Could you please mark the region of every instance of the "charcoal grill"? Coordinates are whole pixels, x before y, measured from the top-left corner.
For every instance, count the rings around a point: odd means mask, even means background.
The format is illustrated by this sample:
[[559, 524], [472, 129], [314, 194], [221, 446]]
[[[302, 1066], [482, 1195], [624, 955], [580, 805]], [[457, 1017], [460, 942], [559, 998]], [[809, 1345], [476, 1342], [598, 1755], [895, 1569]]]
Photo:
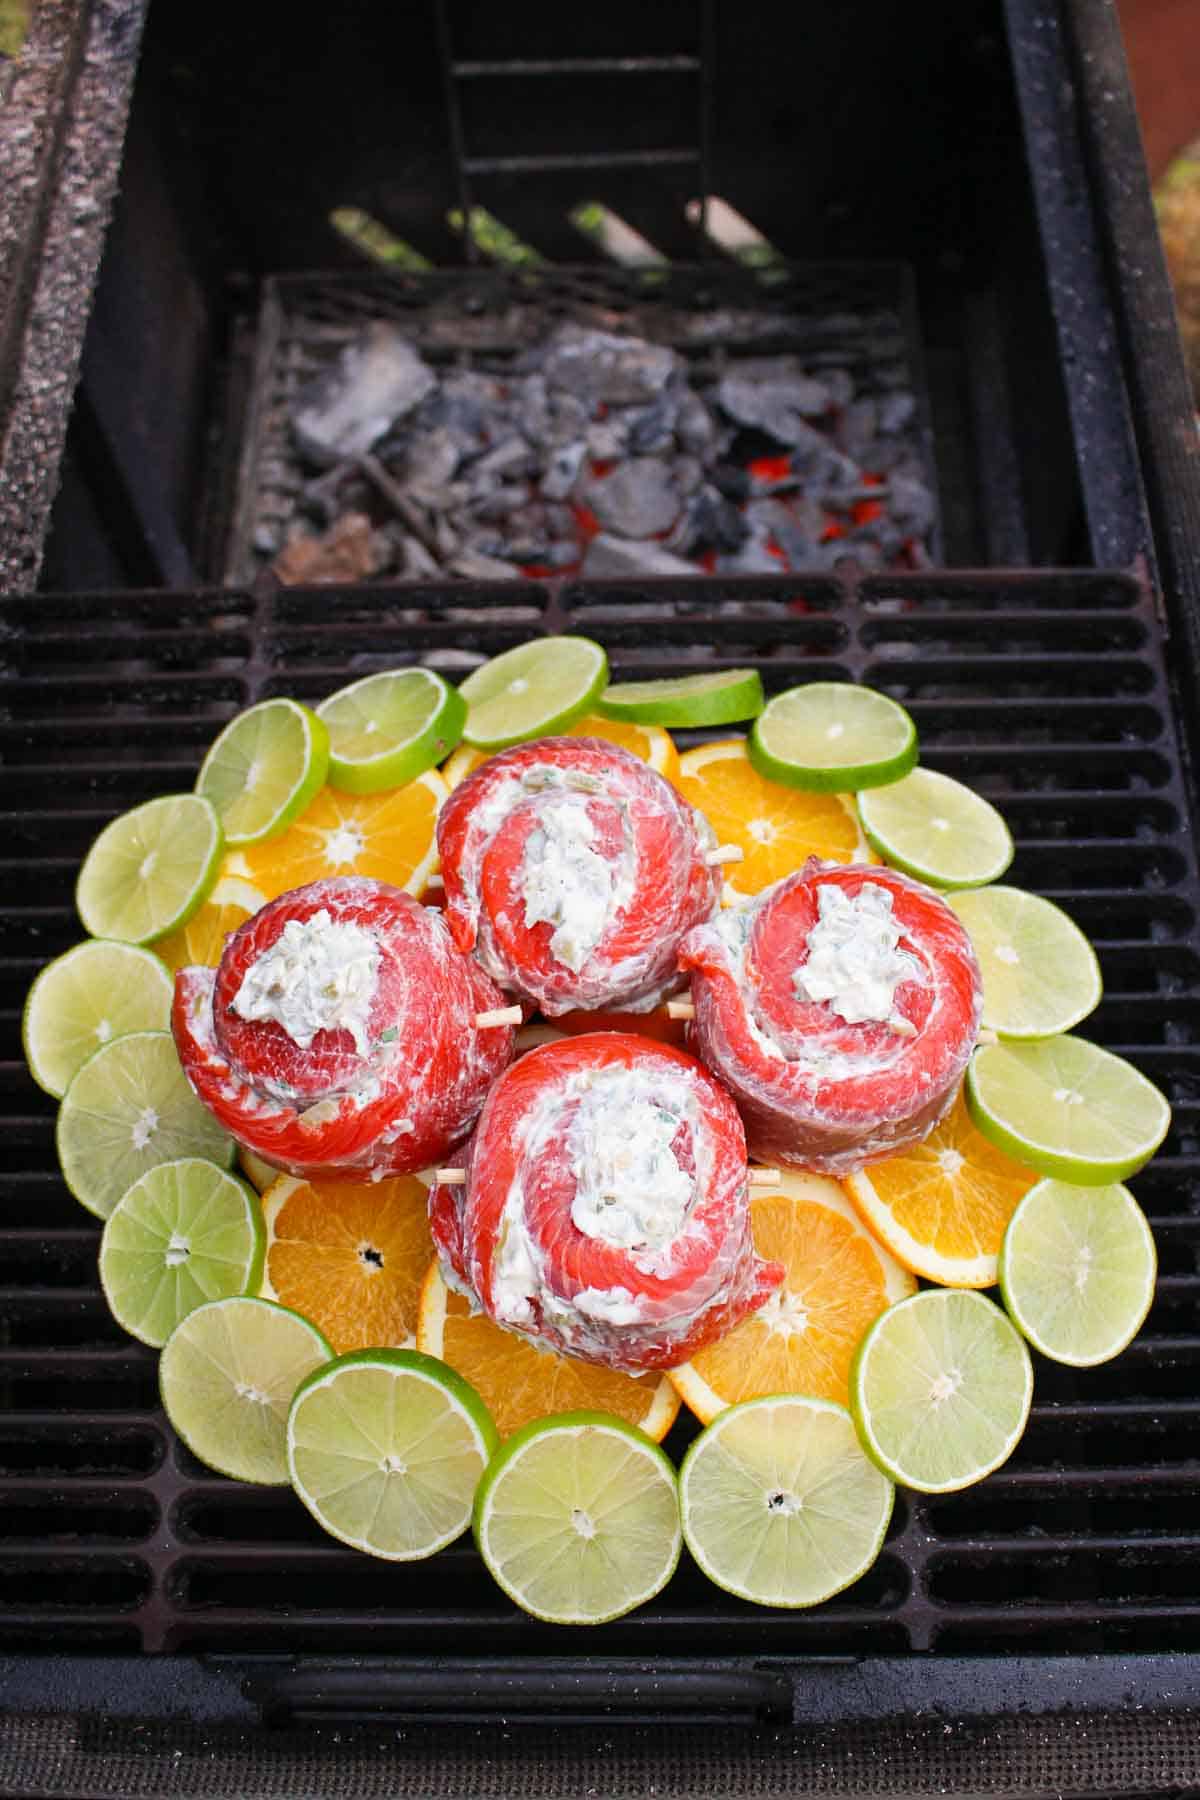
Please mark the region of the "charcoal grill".
[[[109, 331], [88, 346], [94, 374], [47, 557], [54, 590], [7, 598], [0, 612], [0, 790], [8, 838], [0, 948], [7, 1039], [0, 1068], [8, 1155], [0, 1267], [0, 1791], [19, 1793], [424, 1793], [1173, 1792], [1200, 1780], [1200, 1533], [1197, 1529], [1200, 1080], [1200, 891], [1194, 846], [1197, 641], [1195, 448], [1159, 279], [1120, 265], [1148, 218], [1131, 162], [1129, 103], [1104, 6], [979, 2], [947, 34], [945, 80], [974, 78], [1010, 211], [994, 215], [1004, 279], [976, 287], [937, 228], [908, 214], [912, 240], [865, 195], [853, 226], [825, 221], [818, 240], [832, 255], [911, 253], [950, 561], [979, 567], [672, 582], [547, 582], [280, 589], [262, 580], [219, 585], [234, 466], [256, 453], [254, 432], [226, 431], [199, 482], [184, 482], [187, 408], [153, 478], [136, 479], [148, 443], [136, 379], [123, 415], [114, 397], [125, 345]], [[226, 718], [272, 693], [314, 700], [355, 675], [416, 660], [452, 669], [544, 631], [597, 636], [622, 677], [755, 662], [771, 693], [812, 677], [869, 681], [912, 709], [928, 764], [966, 779], [1001, 807], [1018, 841], [1012, 880], [1064, 904], [1099, 946], [1107, 993], [1087, 1032], [1134, 1061], [1173, 1098], [1172, 1135], [1134, 1187], [1154, 1224], [1162, 1271], [1155, 1305], [1138, 1341], [1109, 1367], [1075, 1373], [1039, 1361], [1030, 1429], [1009, 1464], [973, 1491], [940, 1499], [901, 1495], [883, 1556], [853, 1589], [807, 1614], [764, 1612], [722, 1595], [685, 1564], [657, 1602], [582, 1639], [514, 1612], [462, 1544], [417, 1569], [381, 1568], [325, 1539], [287, 1494], [222, 1481], [175, 1442], [158, 1407], [154, 1357], [112, 1325], [95, 1280], [96, 1231], [63, 1188], [53, 1156], [53, 1106], [27, 1080], [18, 1043], [19, 1004], [37, 967], [78, 938], [71, 888], [82, 852], [108, 817], [156, 793], [190, 786], [203, 749]], [[663, 232], [663, 183], [719, 174], [720, 121], [739, 117], [738, 97], [701, 81], [695, 144], [614, 151], [608, 193], [643, 230]], [[535, 236], [525, 176], [565, 192], [565, 148], [540, 169], [512, 144], [476, 151], [452, 130], [446, 192], [465, 207], [482, 197]], [[224, 418], [240, 422], [262, 365], [256, 296], [237, 289], [221, 371]], [[103, 324], [145, 271], [121, 221], [97, 309]], [[82, 494], [103, 468], [128, 475], [104, 532]], [[702, 11], [690, 76], [711, 74], [720, 10]], [[181, 46], [160, 14], [146, 68], [161, 77]], [[143, 340], [149, 381], [170, 333], [164, 303]], [[264, 224], [270, 256], [301, 229], [291, 217]], [[913, 167], [928, 178], [936, 160], [914, 121]], [[185, 514], [198, 522], [182, 564], [169, 548]], [[413, 60], [438, 70], [433, 14]], [[642, 43], [619, 8], [599, 36]], [[967, 218], [953, 173], [941, 172], [940, 197]], [[146, 175], [135, 111], [130, 185]], [[817, 31], [813, 55], [827, 71], [836, 48]], [[197, 351], [197, 333], [178, 332], [180, 360]], [[996, 73], [1006, 29], [1014, 76]]]

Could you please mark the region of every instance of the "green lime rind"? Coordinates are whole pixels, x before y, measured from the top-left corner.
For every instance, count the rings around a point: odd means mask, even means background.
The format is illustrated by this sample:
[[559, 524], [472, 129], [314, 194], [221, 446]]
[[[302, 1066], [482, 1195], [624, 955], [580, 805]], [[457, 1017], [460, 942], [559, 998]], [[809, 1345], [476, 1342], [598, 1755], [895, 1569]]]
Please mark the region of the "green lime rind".
[[286, 1443], [288, 1413], [294, 1395], [304, 1378], [334, 1356], [329, 1343], [310, 1321], [280, 1304], [251, 1295], [209, 1301], [189, 1313], [169, 1336], [159, 1359], [159, 1387], [165, 1413], [181, 1440], [204, 1463], [228, 1477], [262, 1485], [285, 1486], [289, 1480]]
[[747, 756], [758, 774], [781, 785], [813, 791], [848, 793], [893, 783], [912, 770], [918, 759], [917, 729], [909, 714], [896, 702], [878, 691], [851, 683], [813, 682], [785, 691], [770, 700], [753, 725], [747, 741]]
[[596, 702], [596, 713], [613, 720], [680, 728], [710, 727], [755, 719], [766, 704], [761, 678], [755, 669], [735, 669], [663, 679], [620, 683], [607, 687]]
[[279, 835], [305, 811], [325, 782], [330, 759], [329, 734], [325, 724], [312, 709], [293, 699], [278, 696], [256, 704], [231, 720], [214, 741], [201, 764], [194, 791], [210, 800], [220, 816], [226, 844], [235, 847], [258, 843]]
[[997, 881], [1011, 863], [1016, 849], [1007, 826], [997, 809], [966, 785], [931, 769], [916, 768], [896, 782], [858, 794], [857, 803], [861, 826], [871, 846], [893, 867], [932, 886], [946, 890], [978, 887]]
[[850, 1408], [864, 1451], [891, 1480], [922, 1492], [954, 1492], [980, 1480], [1007, 1461], [1024, 1431], [1034, 1388], [1032, 1364], [1023, 1338], [1001, 1308], [976, 1290], [931, 1288], [891, 1305], [864, 1334], [853, 1361], [850, 1379]]
[[195, 1095], [181, 1069], [171, 1033], [154, 1030], [128, 1033], [101, 1046], [80, 1067], [68, 1087], [58, 1110], [55, 1146], [66, 1185], [78, 1200], [99, 1218], [107, 1218], [124, 1193], [150, 1168], [182, 1157], [197, 1156], [230, 1167], [237, 1147]]
[[992, 885], [949, 892], [946, 901], [966, 928], [980, 965], [984, 982], [982, 1025], [1012, 1040], [1038, 1039], [1068, 1032], [1094, 1011], [1104, 993], [1100, 966], [1091, 943], [1064, 911], [1048, 900], [1012, 887]]
[[140, 1029], [165, 1030], [169, 1025], [174, 988], [173, 977], [160, 958], [150, 950], [118, 940], [89, 938], [57, 957], [38, 973], [28, 992], [22, 1013], [22, 1046], [32, 1079], [51, 1096], [60, 1100], [78, 1068], [99, 1046], [115, 1037]]
[[1144, 1166], [1167, 1135], [1172, 1113], [1165, 1096], [1126, 1060], [1083, 1039], [1067, 1034], [1028, 1042], [1003, 1041], [977, 1048], [968, 1067], [965, 1090], [968, 1109], [979, 1131], [1002, 1150], [1037, 1171], [1082, 1186], [1096, 1186], [1123, 1181]]
[[199, 1158], [181, 1158], [148, 1170], [119, 1200], [104, 1226], [99, 1256], [100, 1282], [114, 1319], [130, 1334], [153, 1347], [161, 1347], [183, 1317], [208, 1300], [257, 1292], [261, 1279], [266, 1240], [261, 1204], [249, 1185], [215, 1163]]
[[693, 1558], [710, 1580], [727, 1592], [759, 1605], [798, 1608], [816, 1605], [851, 1586], [873, 1565], [884, 1543], [894, 1504], [894, 1483], [864, 1454], [850, 1413], [838, 1404], [805, 1396], [785, 1394], [741, 1402], [722, 1411], [689, 1447], [679, 1473], [683, 1537]]
[[553, 735], [590, 710], [607, 684], [608, 668], [605, 650], [592, 640], [580, 636], [540, 637], [502, 653], [469, 674], [457, 690], [469, 707], [463, 738], [471, 747], [493, 752], [538, 736]]
[[682, 1545], [676, 1473], [667, 1455], [634, 1426], [604, 1413], [577, 1411], [536, 1420], [508, 1438], [492, 1460], [477, 1490], [472, 1525], [477, 1546], [496, 1583], [522, 1610], [553, 1624], [600, 1624], [623, 1616], [660, 1592], [676, 1569]]
[[89, 935], [143, 945], [183, 926], [200, 907], [216, 880], [225, 841], [220, 820], [213, 803], [199, 794], [176, 794], [155, 798], [109, 822], [87, 852], [74, 890], [77, 911]]
[[1047, 1177], [1028, 1191], [1010, 1219], [1001, 1248], [998, 1274], [1002, 1299], [1011, 1318], [1034, 1348], [1050, 1359], [1075, 1367], [1089, 1367], [1113, 1359], [1135, 1338], [1154, 1300], [1157, 1269], [1156, 1249], [1150, 1226], [1132, 1194], [1124, 1186], [1082, 1187]]
[[328, 785], [351, 794], [368, 794], [402, 786], [442, 761], [460, 743], [469, 707], [459, 691], [434, 671], [418, 666], [368, 675], [325, 698], [316, 711], [329, 730], [330, 748]]
[[295, 1393], [287, 1420], [287, 1455], [291, 1483], [304, 1505], [326, 1532], [354, 1548], [389, 1561], [414, 1561], [430, 1556], [460, 1536], [469, 1527], [477, 1484], [501, 1440], [489, 1411], [475, 1389], [444, 1362], [415, 1350], [369, 1349], [341, 1355], [303, 1380]]

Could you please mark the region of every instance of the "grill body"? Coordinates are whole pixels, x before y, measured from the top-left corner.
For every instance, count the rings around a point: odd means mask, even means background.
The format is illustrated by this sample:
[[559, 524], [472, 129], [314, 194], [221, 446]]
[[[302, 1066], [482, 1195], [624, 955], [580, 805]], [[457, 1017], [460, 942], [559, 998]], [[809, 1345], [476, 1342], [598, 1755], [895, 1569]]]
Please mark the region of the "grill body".
[[[1131, 197], [1127, 104], [1105, 5], [976, 0], [933, 28], [862, 1], [806, 25], [804, 68], [720, 7], [609, 8], [581, 23], [580, 56], [642, 66], [544, 74], [564, 47], [529, 24], [522, 73], [488, 71], [515, 52], [489, 13], [429, 9], [391, 49], [392, 88], [370, 61], [384, 28], [365, 7], [322, 68], [261, 8], [235, 54], [232, 15], [217, 9], [202, 44], [175, 8], [152, 14], [119, 214], [95, 312], [43, 593], [0, 603], [0, 805], [5, 817], [0, 1093], [9, 1161], [0, 1231], [0, 1693], [0, 1792], [304, 1791], [457, 1791], [454, 1754], [520, 1793], [758, 1791], [1163, 1792], [1196, 1780], [1200, 1673], [1197, 1122], [1200, 1099], [1200, 898], [1194, 849], [1197, 651], [1194, 455], [1163, 291], [1121, 256], [1145, 221]], [[53, 1106], [29, 1081], [19, 1055], [19, 1006], [37, 968], [79, 938], [71, 891], [82, 852], [113, 813], [193, 782], [203, 748], [235, 711], [277, 692], [313, 701], [354, 676], [416, 660], [450, 669], [540, 633], [566, 629], [603, 640], [619, 677], [755, 662], [771, 693], [814, 677], [867, 680], [911, 708], [929, 765], [968, 780], [1003, 809], [1019, 846], [1011, 880], [1063, 903], [1099, 946], [1107, 997], [1087, 1029], [1165, 1087], [1176, 1110], [1171, 1138], [1134, 1187], [1153, 1221], [1161, 1261], [1158, 1299], [1139, 1340], [1112, 1366], [1076, 1373], [1039, 1363], [1031, 1425], [1013, 1460], [974, 1491], [941, 1499], [902, 1496], [879, 1564], [854, 1589], [806, 1615], [763, 1613], [721, 1594], [685, 1566], [654, 1605], [578, 1640], [509, 1609], [467, 1545], [415, 1570], [380, 1568], [324, 1539], [288, 1494], [221, 1481], [177, 1445], [158, 1406], [154, 1358], [111, 1324], [95, 1276], [96, 1229], [62, 1187], [53, 1155]], [[556, 260], [580, 252], [562, 219], [582, 177], [677, 261], [696, 256], [687, 196], [727, 196], [789, 255], [905, 268], [943, 510], [945, 572], [680, 581], [304, 589], [220, 583], [265, 365], [256, 277], [311, 266], [340, 294], [370, 291], [326, 231], [331, 207], [360, 204], [444, 262], [464, 255], [446, 210], [484, 204]], [[431, 291], [521, 295], [522, 275], [477, 272], [392, 286], [398, 306], [424, 305]], [[542, 292], [613, 290], [595, 273], [538, 275]], [[831, 92], [853, 96], [851, 124], [829, 122]]]

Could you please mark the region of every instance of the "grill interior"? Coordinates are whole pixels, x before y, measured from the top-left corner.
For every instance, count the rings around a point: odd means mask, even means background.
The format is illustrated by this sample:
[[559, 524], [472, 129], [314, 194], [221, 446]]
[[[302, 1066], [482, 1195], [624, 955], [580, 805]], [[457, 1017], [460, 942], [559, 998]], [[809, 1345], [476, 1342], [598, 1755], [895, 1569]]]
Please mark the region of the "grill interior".
[[[581, 630], [604, 641], [619, 677], [756, 662], [771, 693], [809, 678], [859, 678], [899, 698], [915, 715], [927, 764], [966, 779], [1002, 808], [1019, 846], [1011, 880], [1063, 903], [1098, 945], [1107, 997], [1086, 1032], [1129, 1057], [1171, 1095], [1176, 1121], [1164, 1149], [1133, 1185], [1154, 1226], [1162, 1269], [1157, 1300], [1140, 1338], [1112, 1365], [1078, 1373], [1038, 1362], [1032, 1421], [1012, 1461], [982, 1485], [954, 1498], [901, 1497], [878, 1565], [847, 1593], [804, 1615], [760, 1610], [721, 1594], [685, 1563], [657, 1603], [588, 1635], [588, 1653], [655, 1657], [962, 1654], [1200, 1649], [1194, 1473], [1200, 1450], [1197, 1173], [1200, 1082], [1196, 868], [1161, 625], [1148, 590], [1127, 574], [1063, 572], [907, 574], [858, 579], [849, 571], [835, 579], [484, 587], [303, 590], [52, 596], [5, 602], [0, 617], [0, 793], [5, 822], [0, 1101], [8, 1153], [0, 1252], [0, 1653], [65, 1646], [102, 1652], [561, 1653], [579, 1641], [512, 1610], [465, 1543], [410, 1569], [377, 1564], [334, 1545], [288, 1494], [220, 1480], [175, 1443], [157, 1403], [156, 1359], [111, 1322], [95, 1276], [98, 1228], [63, 1188], [53, 1148], [54, 1107], [25, 1074], [19, 1043], [20, 1004], [36, 969], [81, 936], [71, 897], [81, 854], [109, 816], [157, 793], [190, 787], [204, 746], [235, 711], [273, 693], [315, 700], [353, 676], [415, 660], [456, 669], [541, 631]], [[689, 1433], [680, 1425], [667, 1446], [678, 1455]]]

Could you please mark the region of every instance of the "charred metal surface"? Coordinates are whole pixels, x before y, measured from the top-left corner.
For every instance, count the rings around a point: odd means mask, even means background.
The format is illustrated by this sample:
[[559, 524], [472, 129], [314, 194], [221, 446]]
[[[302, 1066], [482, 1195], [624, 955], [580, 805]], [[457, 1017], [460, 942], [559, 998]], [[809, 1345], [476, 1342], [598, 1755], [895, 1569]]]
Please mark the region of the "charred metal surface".
[[0, 209], [0, 592], [27, 587], [37, 580], [46, 525], [54, 497], [85, 327], [117, 175], [146, 0], [38, 0], [30, 32], [0, 104], [0, 160], [5, 204]]

